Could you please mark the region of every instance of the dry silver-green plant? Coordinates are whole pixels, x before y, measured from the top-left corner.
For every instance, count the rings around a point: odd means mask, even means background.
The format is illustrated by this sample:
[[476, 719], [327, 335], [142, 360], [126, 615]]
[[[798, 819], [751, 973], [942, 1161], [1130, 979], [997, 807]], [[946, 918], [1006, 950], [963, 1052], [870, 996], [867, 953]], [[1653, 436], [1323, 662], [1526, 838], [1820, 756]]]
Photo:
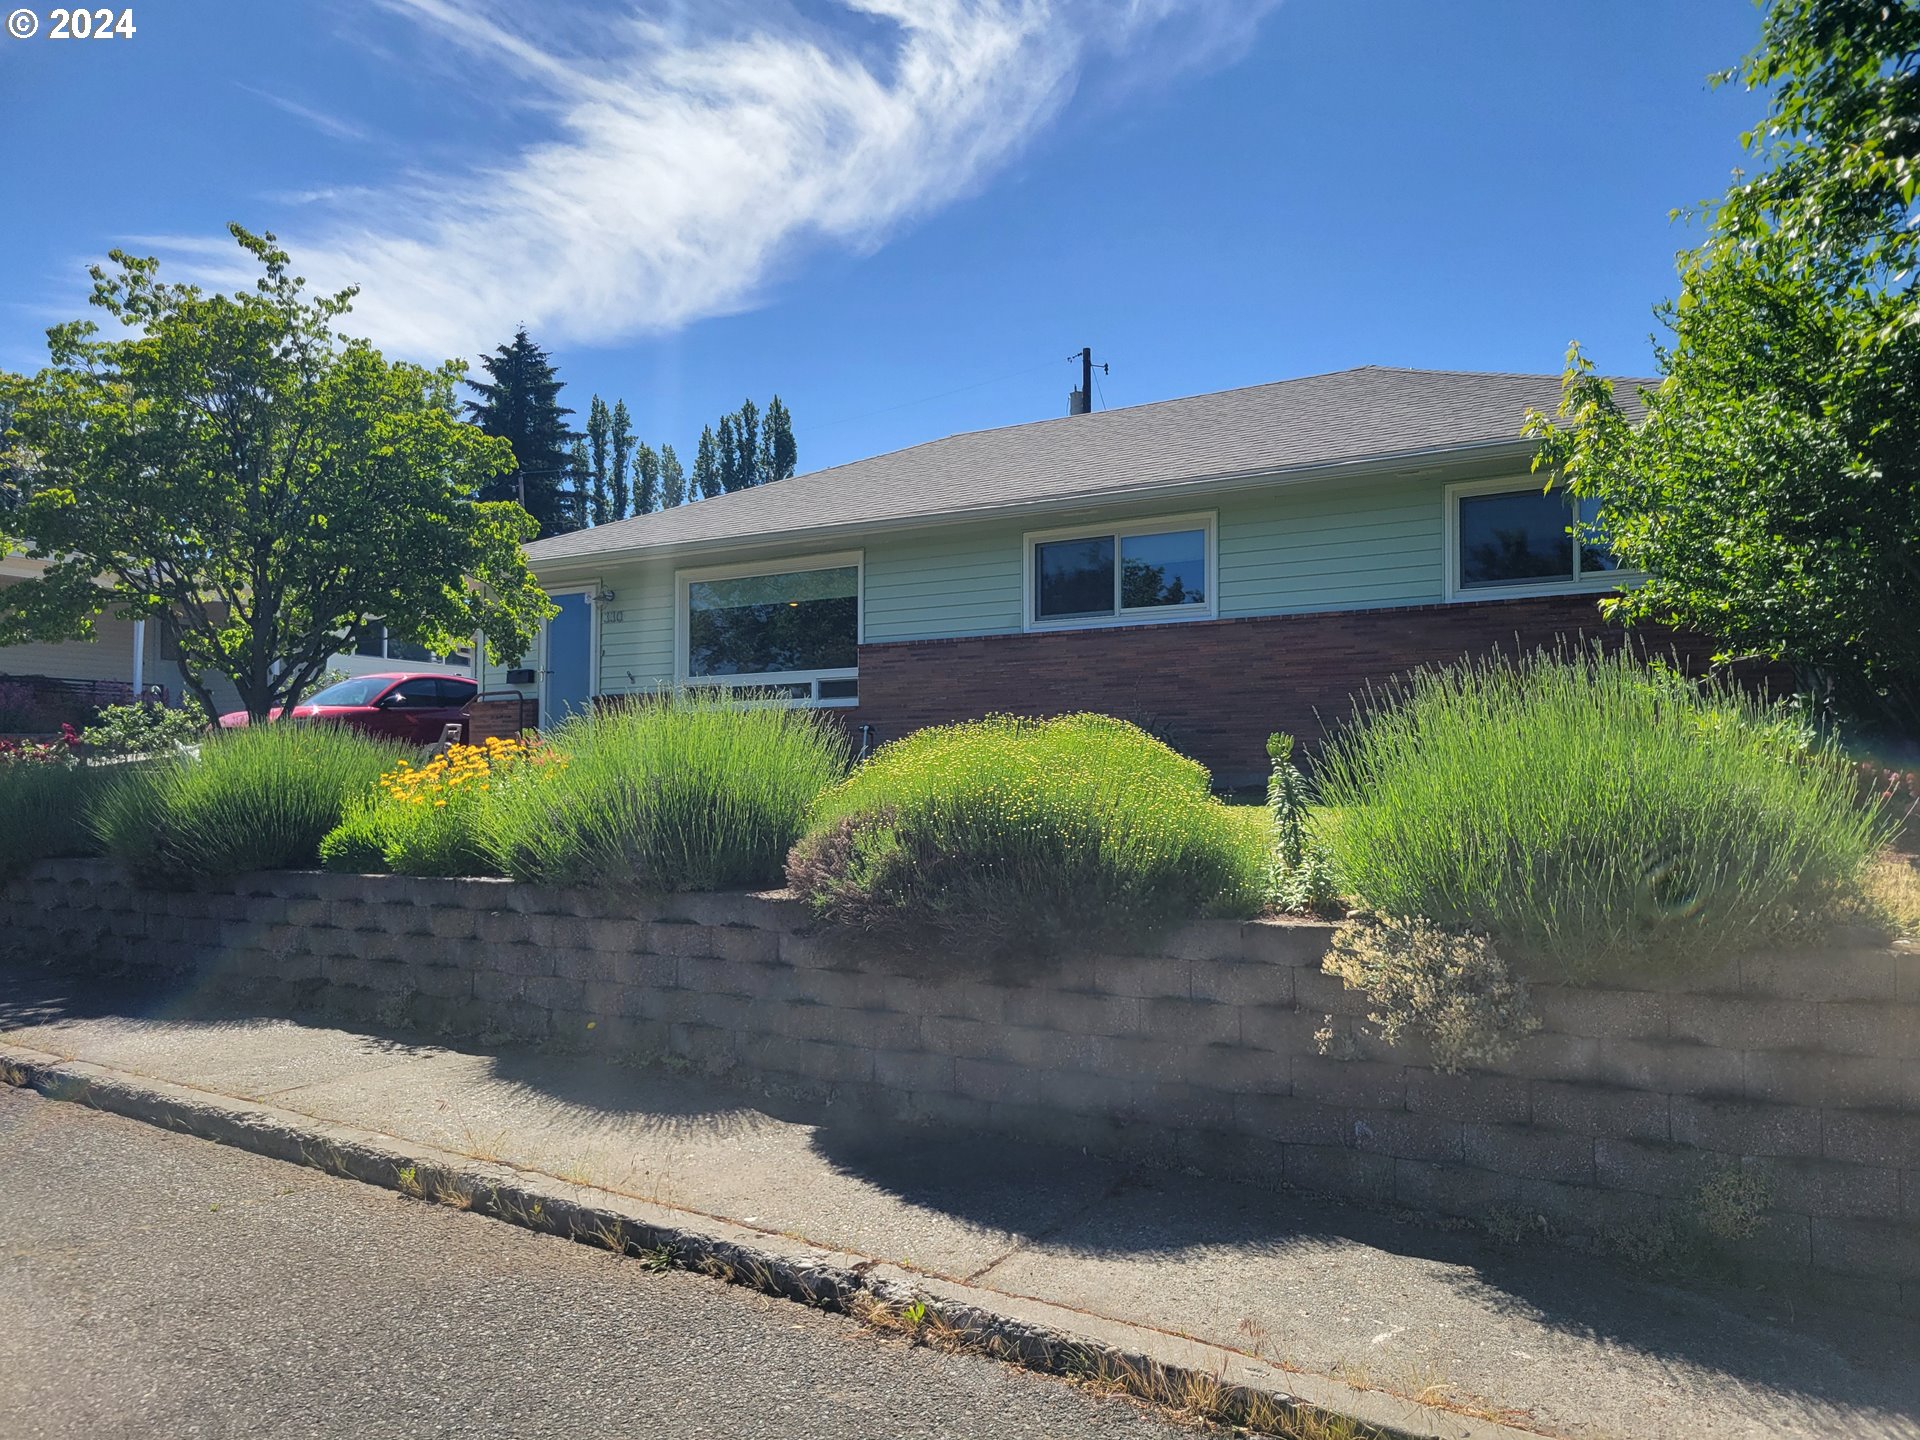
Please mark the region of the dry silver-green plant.
[[1512, 975], [1490, 938], [1477, 932], [1445, 928], [1423, 918], [1358, 916], [1339, 927], [1322, 968], [1368, 996], [1375, 1006], [1367, 1018], [1385, 1040], [1393, 1044], [1409, 1033], [1426, 1039], [1436, 1068], [1447, 1073], [1499, 1061], [1511, 1053], [1518, 1040], [1538, 1025], [1529, 1010], [1525, 982]]

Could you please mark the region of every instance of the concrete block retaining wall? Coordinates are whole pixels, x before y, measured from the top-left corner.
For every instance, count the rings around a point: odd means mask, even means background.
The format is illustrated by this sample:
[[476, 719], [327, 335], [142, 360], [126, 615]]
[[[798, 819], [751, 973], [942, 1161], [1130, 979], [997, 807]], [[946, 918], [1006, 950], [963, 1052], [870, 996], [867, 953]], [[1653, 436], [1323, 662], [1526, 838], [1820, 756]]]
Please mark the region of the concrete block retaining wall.
[[[1920, 1312], [1920, 954], [1904, 944], [1750, 956], [1722, 971], [1635, 988], [1534, 987], [1541, 1027], [1505, 1066], [1455, 1077], [1433, 1071], [1416, 1045], [1389, 1046], [1349, 1030], [1367, 1002], [1319, 969], [1329, 928], [1292, 922], [1205, 922], [1174, 933], [1147, 955], [1067, 957], [1012, 975], [851, 950], [810, 928], [804, 908], [779, 896], [691, 895], [644, 899], [489, 882], [272, 873], [192, 894], [139, 890], [104, 862], [53, 861], [0, 890], [0, 937], [26, 956], [183, 969], [266, 1010], [319, 1008], [392, 1025], [568, 1044], [657, 1059], [676, 1056], [703, 1070], [910, 1120], [949, 1124], [1461, 1217], [1509, 1214], [1573, 1237], [1643, 1232], [1732, 1165], [1768, 1177], [1774, 1209], [1740, 1258], [1756, 1278], [1836, 1281], [1850, 1302]], [[1334, 1059], [1313, 1038], [1327, 1025], [1340, 1034]]]

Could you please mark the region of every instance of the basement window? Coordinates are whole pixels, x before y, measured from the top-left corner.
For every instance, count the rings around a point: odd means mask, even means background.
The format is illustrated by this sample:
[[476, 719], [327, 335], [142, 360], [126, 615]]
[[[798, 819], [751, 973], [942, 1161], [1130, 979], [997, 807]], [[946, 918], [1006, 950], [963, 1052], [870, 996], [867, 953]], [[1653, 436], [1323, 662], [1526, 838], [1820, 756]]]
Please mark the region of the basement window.
[[1214, 516], [1208, 514], [1160, 519], [1114, 526], [1038, 533], [1027, 537], [1028, 628], [1035, 629], [1145, 623], [1188, 618], [1207, 618], [1213, 616]]
[[677, 667], [681, 683], [751, 690], [792, 703], [843, 706], [856, 705], [862, 571], [859, 555], [750, 566], [733, 566], [680, 572], [676, 621]]

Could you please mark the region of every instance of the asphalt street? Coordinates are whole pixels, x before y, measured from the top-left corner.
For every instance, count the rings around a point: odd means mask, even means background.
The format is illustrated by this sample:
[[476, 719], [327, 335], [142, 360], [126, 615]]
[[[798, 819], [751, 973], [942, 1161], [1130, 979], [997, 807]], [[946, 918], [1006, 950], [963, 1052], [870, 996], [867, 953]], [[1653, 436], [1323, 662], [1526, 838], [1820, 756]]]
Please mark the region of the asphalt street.
[[139, 1437], [460, 1437], [464, 1440], [640, 1436], [905, 1440], [909, 1437], [1165, 1437], [1189, 1434], [1116, 1401], [983, 1359], [943, 1355], [880, 1337], [852, 1322], [701, 1277], [649, 1271], [642, 1263], [0, 1085], [0, 1435], [15, 1440]]

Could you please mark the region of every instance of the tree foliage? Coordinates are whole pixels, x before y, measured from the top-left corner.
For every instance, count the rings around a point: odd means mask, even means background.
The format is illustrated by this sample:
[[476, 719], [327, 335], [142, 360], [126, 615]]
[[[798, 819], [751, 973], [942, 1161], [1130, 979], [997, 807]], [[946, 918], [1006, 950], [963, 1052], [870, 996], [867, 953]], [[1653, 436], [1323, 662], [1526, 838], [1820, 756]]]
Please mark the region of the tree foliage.
[[1532, 416], [1528, 430], [1544, 440], [1537, 464], [1565, 473], [1573, 492], [1600, 502], [1589, 531], [1648, 581], [1608, 603], [1617, 615], [1693, 626], [1721, 639], [1726, 655], [1760, 655], [1795, 665], [1811, 690], [1853, 719], [1877, 726], [1920, 731], [1920, 248], [1920, 5], [1913, 0], [1774, 0], [1755, 53], [1728, 75], [1768, 98], [1766, 119], [1743, 139], [1760, 166], [1700, 211], [1707, 239], [1681, 260], [1681, 295], [1659, 312], [1672, 337], [1658, 352], [1661, 383], [1644, 391], [1645, 421], [1636, 424], [1578, 347], [1571, 353], [1558, 422]]
[[514, 468], [491, 483], [481, 497], [488, 500], [519, 500], [539, 523], [541, 537], [561, 533], [581, 526], [580, 512], [592, 504], [583, 495], [569, 494], [563, 483], [572, 473], [570, 448], [575, 436], [565, 418], [575, 412], [557, 402], [562, 385], [548, 356], [521, 327], [511, 341], [480, 361], [489, 379], [462, 381], [478, 398], [467, 402], [468, 417], [486, 433], [506, 439], [513, 450]]
[[661, 508], [672, 508], [685, 503], [688, 497], [688, 486], [684, 468], [672, 445], [662, 445], [659, 457], [660, 501]]
[[776, 394], [763, 412], [751, 399], [703, 430], [690, 477], [671, 444], [656, 449], [635, 439], [625, 401], [609, 405], [596, 394], [591, 403], [584, 438], [575, 442], [569, 468], [583, 503], [585, 522], [596, 526], [789, 477], [797, 470], [797, 449], [790, 413]]
[[633, 461], [635, 440], [632, 429], [630, 414], [623, 400], [615, 402], [609, 421], [609, 429], [612, 453], [610, 483], [611, 497], [616, 514], [646, 513], [653, 507], [650, 503], [642, 505], [640, 477], [634, 475], [630, 481], [630, 467]]
[[513, 469], [510, 447], [458, 418], [456, 363], [433, 369], [387, 361], [367, 342], [335, 333], [354, 291], [310, 298], [271, 234], [254, 235], [235, 225], [230, 232], [264, 271], [254, 287], [227, 296], [160, 281], [157, 260], [112, 251], [110, 266], [92, 267], [94, 305], [129, 328], [127, 337], [104, 338], [94, 323], [78, 319], [49, 330], [49, 364], [34, 376], [0, 380], [7, 425], [0, 447], [0, 545], [48, 561], [42, 577], [9, 587], [0, 617], [0, 643], [87, 638], [99, 614], [152, 620], [179, 654], [187, 685], [211, 716], [215, 708], [206, 672], [227, 676], [256, 718], [302, 694], [333, 656], [385, 626], [392, 638], [446, 651], [482, 631], [497, 656], [521, 655], [550, 607], [520, 555], [535, 523], [516, 503], [474, 501]]

